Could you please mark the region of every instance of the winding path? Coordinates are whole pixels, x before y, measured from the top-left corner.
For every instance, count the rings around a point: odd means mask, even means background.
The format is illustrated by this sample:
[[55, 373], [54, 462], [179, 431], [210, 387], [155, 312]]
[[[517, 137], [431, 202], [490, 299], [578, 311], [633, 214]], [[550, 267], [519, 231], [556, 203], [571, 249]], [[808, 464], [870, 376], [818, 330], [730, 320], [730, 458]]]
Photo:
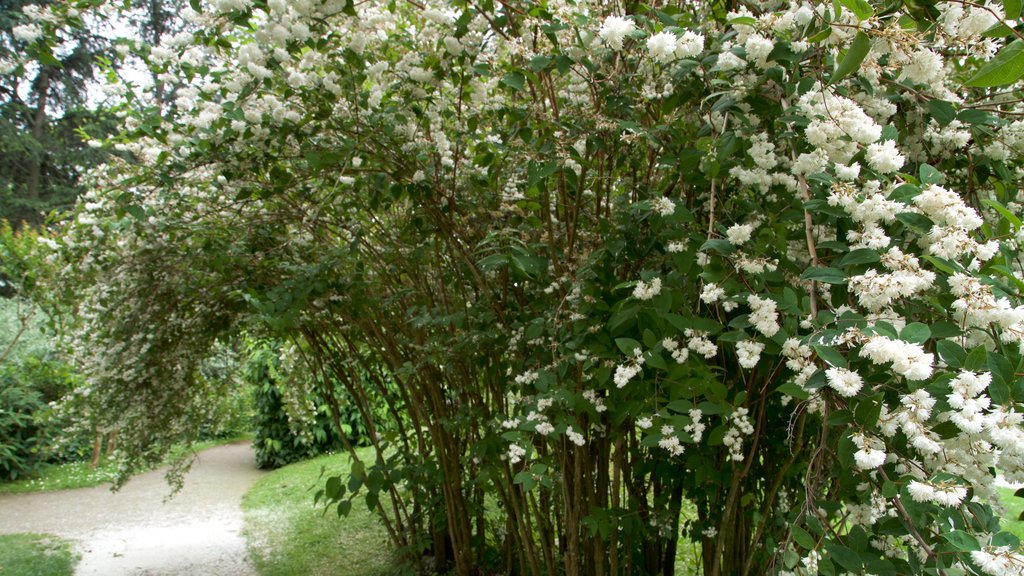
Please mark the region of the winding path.
[[78, 576], [188, 576], [196, 575], [254, 576], [255, 572], [248, 562], [245, 541], [242, 535], [243, 518], [240, 506], [242, 496], [262, 474], [254, 465], [251, 446], [247, 443], [236, 443], [202, 451], [186, 478], [183, 490], [165, 502], [170, 490], [160, 469], [131, 479], [117, 494], [101, 487], [41, 493], [0, 495], [0, 533], [35, 532], [52, 533], [74, 540], [82, 559], [76, 572]]

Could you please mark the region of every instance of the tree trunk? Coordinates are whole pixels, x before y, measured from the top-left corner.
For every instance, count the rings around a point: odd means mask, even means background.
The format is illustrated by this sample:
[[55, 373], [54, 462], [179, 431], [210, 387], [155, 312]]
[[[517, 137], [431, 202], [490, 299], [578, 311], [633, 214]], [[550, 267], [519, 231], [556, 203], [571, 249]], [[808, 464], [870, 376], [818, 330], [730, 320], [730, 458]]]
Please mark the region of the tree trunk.
[[28, 199], [35, 200], [40, 197], [42, 185], [42, 170], [45, 154], [45, 148], [43, 142], [49, 122], [46, 110], [50, 88], [51, 68], [43, 66], [33, 83], [32, 90], [35, 104], [30, 122], [31, 132], [35, 148], [29, 158], [28, 177], [24, 196]]

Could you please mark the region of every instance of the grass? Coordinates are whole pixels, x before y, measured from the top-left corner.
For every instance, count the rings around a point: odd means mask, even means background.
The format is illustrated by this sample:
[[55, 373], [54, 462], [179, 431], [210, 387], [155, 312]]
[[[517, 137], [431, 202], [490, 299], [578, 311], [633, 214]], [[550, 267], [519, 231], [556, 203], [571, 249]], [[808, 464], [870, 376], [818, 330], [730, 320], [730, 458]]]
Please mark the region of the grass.
[[1019, 498], [1014, 496], [1015, 490], [1011, 488], [999, 488], [999, 493], [1007, 511], [1002, 523], [1002, 529], [1012, 533], [1022, 540], [1024, 540], [1024, 521], [1016, 520], [1024, 510], [1024, 498]]
[[[112, 482], [116, 472], [116, 465], [114, 461], [104, 458], [96, 469], [91, 468], [88, 461], [81, 461], [43, 466], [38, 475], [0, 484], [0, 493], [27, 493], [92, 487]], [[217, 446], [233, 443], [248, 438], [245, 436], [214, 440], [197, 443], [194, 448], [196, 452]], [[182, 449], [172, 451], [171, 458], [182, 453]], [[0, 571], [0, 576], [8, 575]]]
[[[389, 548], [386, 532], [375, 516], [368, 512], [361, 498], [356, 499], [348, 516], [339, 518], [333, 509], [324, 511], [323, 506], [315, 506], [313, 501], [316, 491], [322, 487], [327, 477], [340, 474], [346, 479], [349, 467], [349, 457], [340, 455], [329, 455], [283, 467], [262, 478], [244, 497], [242, 505], [245, 516], [245, 532], [253, 564], [261, 576], [382, 576], [394, 573], [393, 556]], [[372, 459], [368, 450], [364, 458]], [[327, 470], [321, 479], [321, 469]]]
[[52, 535], [24, 533], [21, 534], [0, 535], [0, 573], [4, 576], [71, 576], [79, 558], [73, 554], [71, 542]]

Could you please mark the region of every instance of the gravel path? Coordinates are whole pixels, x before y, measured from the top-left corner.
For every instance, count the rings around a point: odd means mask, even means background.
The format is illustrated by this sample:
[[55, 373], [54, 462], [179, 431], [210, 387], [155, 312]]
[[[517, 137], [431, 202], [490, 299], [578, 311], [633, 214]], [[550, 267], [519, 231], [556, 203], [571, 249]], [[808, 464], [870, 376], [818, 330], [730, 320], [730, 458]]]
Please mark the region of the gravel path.
[[245, 541], [241, 534], [243, 518], [240, 506], [242, 496], [262, 474], [255, 468], [251, 446], [246, 442], [209, 449], [201, 453], [186, 478], [184, 488], [171, 499], [165, 502], [170, 490], [160, 469], [131, 479], [117, 494], [104, 487], [41, 493], [0, 495], [0, 533], [35, 532], [52, 533], [75, 540], [82, 559], [76, 572], [77, 576], [256, 576], [248, 562]]

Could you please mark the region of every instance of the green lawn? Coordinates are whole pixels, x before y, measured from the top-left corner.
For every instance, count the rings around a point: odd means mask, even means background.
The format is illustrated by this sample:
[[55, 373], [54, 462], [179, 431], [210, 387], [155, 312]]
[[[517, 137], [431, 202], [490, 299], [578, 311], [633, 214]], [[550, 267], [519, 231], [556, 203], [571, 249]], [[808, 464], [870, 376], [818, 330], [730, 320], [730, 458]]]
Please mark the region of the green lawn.
[[52, 535], [24, 533], [20, 534], [0, 535], [0, 573], [4, 576], [71, 576], [78, 559], [72, 552], [72, 544], [68, 541]]
[[[313, 503], [314, 494], [321, 488], [327, 476], [339, 474], [347, 475], [349, 464], [348, 456], [329, 455], [283, 467], [265, 476], [244, 496], [242, 505], [245, 515], [245, 533], [253, 562], [261, 576], [376, 576], [394, 573], [386, 532], [375, 517], [369, 513], [359, 498], [348, 516], [339, 518], [333, 509], [326, 511]], [[324, 466], [328, 470], [322, 479], [320, 473]], [[368, 450], [364, 458], [371, 457]]]
[[1014, 497], [1015, 490], [1008, 488], [998, 488], [1004, 505], [1006, 506], [1007, 512], [1002, 524], [1003, 529], [1014, 534], [1019, 538], [1024, 540], [1024, 521], [1018, 521], [1017, 519], [1024, 510], [1024, 498]]

